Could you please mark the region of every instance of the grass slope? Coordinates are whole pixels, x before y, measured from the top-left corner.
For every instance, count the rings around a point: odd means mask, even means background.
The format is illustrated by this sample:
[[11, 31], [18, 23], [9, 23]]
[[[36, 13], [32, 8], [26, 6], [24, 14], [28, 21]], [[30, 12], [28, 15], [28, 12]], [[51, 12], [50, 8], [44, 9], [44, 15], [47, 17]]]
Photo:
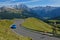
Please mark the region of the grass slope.
[[0, 40], [29, 40], [31, 39], [27, 37], [23, 37], [21, 34], [20, 36], [12, 32], [9, 26], [14, 22], [11, 20], [0, 20]]
[[56, 24], [55, 27], [56, 25], [56, 30], [57, 34], [60, 34], [60, 20], [48, 20], [50, 24], [50, 25], [54, 25], [55, 22]]
[[22, 27], [23, 26], [27, 28], [39, 31], [50, 32], [52, 32], [52, 26], [38, 19], [34, 18], [28, 18], [25, 20], [26, 21], [22, 23]]

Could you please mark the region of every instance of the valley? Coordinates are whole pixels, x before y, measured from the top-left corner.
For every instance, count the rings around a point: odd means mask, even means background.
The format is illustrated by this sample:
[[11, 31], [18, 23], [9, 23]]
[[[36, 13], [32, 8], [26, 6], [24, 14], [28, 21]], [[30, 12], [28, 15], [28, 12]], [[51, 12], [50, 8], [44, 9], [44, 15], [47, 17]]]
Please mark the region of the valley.
[[[30, 8], [27, 6], [23, 4], [18, 4], [20, 5], [14, 5], [14, 7], [9, 8], [11, 7], [6, 7], [4, 6], [0, 7], [0, 27], [1, 25], [0, 30], [0, 39], [3, 40], [41, 40], [39, 39], [44, 40], [46, 39], [47, 40], [47, 39], [52, 40], [56, 40], [54, 39], [59, 40], [60, 40], [59, 37], [60, 39], [60, 7], [54, 7], [50, 6], [42, 7], [34, 7]], [[11, 29], [10, 26], [12, 25], [15, 24], [17, 26], [16, 29]], [[6, 31], [7, 31], [7, 32], [6, 33]], [[41, 34], [41, 32], [42, 32], [42, 33]], [[26, 36], [26, 37], [25, 38], [25, 36]], [[52, 36], [52, 37], [51, 38], [51, 36]]]

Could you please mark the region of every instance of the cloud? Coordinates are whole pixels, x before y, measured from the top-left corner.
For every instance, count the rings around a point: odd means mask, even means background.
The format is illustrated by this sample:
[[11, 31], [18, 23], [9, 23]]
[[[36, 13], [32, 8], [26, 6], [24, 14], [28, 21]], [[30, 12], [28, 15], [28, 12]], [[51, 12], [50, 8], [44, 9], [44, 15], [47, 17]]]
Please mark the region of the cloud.
[[6, 0], [2, 2], [0, 2], [0, 5], [14, 5], [22, 3], [28, 5], [33, 6], [33, 5], [37, 6], [41, 5], [45, 6], [43, 5], [51, 5], [56, 6], [54, 5], [59, 6], [60, 6], [60, 0]]
[[0, 3], [25, 3], [36, 2], [41, 0], [32, 0], [26, 1], [28, 0], [24, 1], [26, 0], [3, 0], [3, 2], [0, 1]]
[[42, 1], [40, 0], [33, 0], [25, 2], [20, 2], [23, 3], [28, 3], [33, 2]]
[[15, 3], [17, 4], [21, 4], [19, 3], [27, 4], [32, 3], [33, 4], [35, 2], [42, 1], [40, 0], [30, 0], [30, 1], [18, 2]]
[[20, 0], [15, 1], [17, 0], [11, 0], [6, 2], [15, 3], [28, 3], [40, 1], [42, 0], [31, 0], [27, 1], [29, 0], [23, 1], [25, 0], [18, 1]]

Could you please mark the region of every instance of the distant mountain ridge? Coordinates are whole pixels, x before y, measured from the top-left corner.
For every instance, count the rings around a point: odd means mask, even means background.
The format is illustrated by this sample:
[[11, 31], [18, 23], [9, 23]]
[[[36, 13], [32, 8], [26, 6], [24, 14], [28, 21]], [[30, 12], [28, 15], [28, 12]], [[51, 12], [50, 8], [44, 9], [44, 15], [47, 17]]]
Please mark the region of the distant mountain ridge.
[[36, 16], [37, 14], [39, 18], [46, 19], [52, 19], [52, 18], [60, 16], [60, 7], [53, 7], [47, 6], [45, 7], [37, 7], [33, 8], [34, 12], [35, 14], [36, 12]]
[[18, 4], [20, 5], [14, 5], [14, 8], [17, 9], [24, 9], [29, 8], [27, 6], [23, 4]]
[[[10, 12], [13, 13], [19, 14], [19, 16], [30, 17], [35, 17], [43, 20], [52, 19], [56, 17], [60, 18], [59, 15], [60, 17], [60, 7], [53, 7], [49, 6], [43, 7], [36, 7], [30, 8], [24, 4], [20, 4], [18, 5], [13, 5], [15, 6], [11, 8], [5, 7], [0, 7], [0, 12], [3, 12], [6, 11], [10, 13]], [[0, 14], [1, 14], [2, 13], [0, 13]], [[12, 15], [12, 14], [11, 13], [11, 15]]]
[[0, 7], [0, 18], [2, 19], [6, 19], [19, 18], [25, 18], [32, 17], [33, 16], [31, 12], [25, 9], [21, 8], [22, 9], [11, 8], [3, 6], [4, 7]]

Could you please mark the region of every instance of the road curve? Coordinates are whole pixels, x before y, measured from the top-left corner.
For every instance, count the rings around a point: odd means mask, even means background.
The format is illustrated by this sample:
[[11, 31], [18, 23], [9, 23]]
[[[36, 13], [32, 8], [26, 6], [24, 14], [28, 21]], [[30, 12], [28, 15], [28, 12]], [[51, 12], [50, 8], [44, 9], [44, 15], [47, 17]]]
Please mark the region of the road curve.
[[17, 26], [17, 28], [16, 29], [12, 29], [15, 33], [25, 36], [32, 38], [32, 40], [60, 40], [60, 38], [52, 37], [45, 35], [40, 34], [36, 32], [33, 32], [23, 28], [23, 27], [20, 26], [21, 23], [24, 22], [24, 19], [16, 19], [18, 20], [14, 20], [14, 24], [18, 25]]

